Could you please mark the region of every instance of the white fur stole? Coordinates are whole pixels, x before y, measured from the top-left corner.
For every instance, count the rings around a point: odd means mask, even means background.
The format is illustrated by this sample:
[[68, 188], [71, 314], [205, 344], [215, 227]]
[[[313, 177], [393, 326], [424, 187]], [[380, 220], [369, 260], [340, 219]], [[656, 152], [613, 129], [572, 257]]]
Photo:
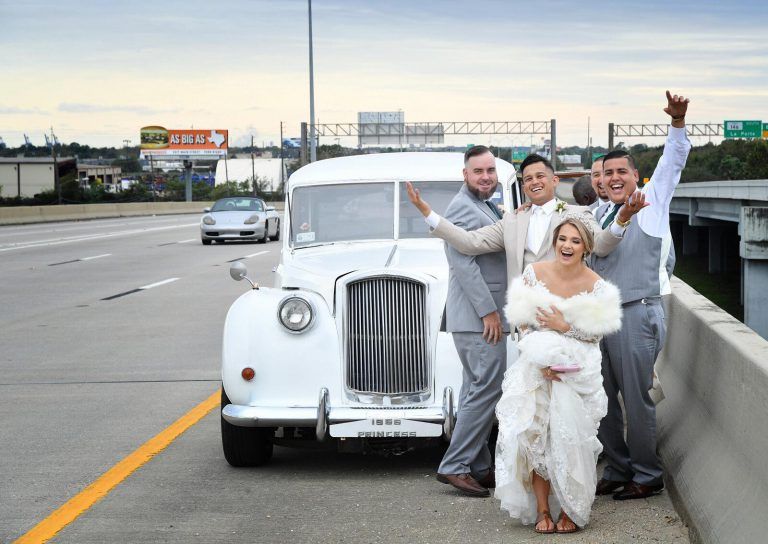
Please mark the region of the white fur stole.
[[550, 304], [556, 306], [563, 314], [566, 321], [574, 328], [591, 336], [602, 336], [618, 331], [621, 327], [621, 319], [622, 315], [620, 293], [616, 286], [604, 280], [604, 284], [595, 292], [583, 293], [564, 299], [551, 293], [542, 285], [532, 286], [525, 285], [522, 276], [515, 279], [510, 286], [507, 293], [507, 304], [504, 311], [510, 326], [523, 325], [537, 325], [536, 316], [538, 307], [549, 309]]

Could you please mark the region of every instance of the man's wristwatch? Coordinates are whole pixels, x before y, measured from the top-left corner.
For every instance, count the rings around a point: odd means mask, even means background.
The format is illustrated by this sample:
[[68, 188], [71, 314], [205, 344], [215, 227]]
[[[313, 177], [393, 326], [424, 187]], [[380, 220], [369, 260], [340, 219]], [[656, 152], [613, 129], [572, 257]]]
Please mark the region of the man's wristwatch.
[[617, 216], [615, 221], [618, 226], [622, 228], [626, 228], [631, 222], [631, 217], [625, 222], [622, 221], [619, 216]]

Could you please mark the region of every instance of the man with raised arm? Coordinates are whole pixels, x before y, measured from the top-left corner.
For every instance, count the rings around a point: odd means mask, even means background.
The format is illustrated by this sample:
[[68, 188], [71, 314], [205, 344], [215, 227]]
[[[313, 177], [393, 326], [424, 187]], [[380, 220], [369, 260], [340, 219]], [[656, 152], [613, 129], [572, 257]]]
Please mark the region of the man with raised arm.
[[[597, 487], [597, 494], [612, 494], [618, 500], [644, 498], [658, 493], [663, 489], [662, 468], [656, 452], [656, 419], [655, 406], [649, 393], [652, 385], [654, 363], [661, 349], [666, 331], [661, 297], [668, 289], [667, 271], [669, 243], [669, 208], [675, 188], [679, 182], [691, 145], [686, 135], [685, 120], [689, 100], [679, 95], [672, 95], [667, 91], [667, 106], [663, 110], [672, 118], [663, 153], [649, 182], [643, 190], [649, 206], [638, 213], [626, 229], [623, 243], [610, 255], [593, 257], [592, 270], [619, 287], [623, 304], [623, 326], [619, 332], [605, 337], [600, 344], [603, 355], [603, 384], [608, 397], [608, 413], [601, 423], [598, 436], [603, 444], [608, 464]], [[628, 198], [639, 193], [637, 186], [639, 175], [631, 155], [618, 149], [607, 154], [603, 161], [602, 184], [606, 189], [612, 204], [600, 209], [596, 217], [602, 228], [607, 229], [620, 220], [615, 218], [618, 206]], [[618, 399], [619, 392], [623, 398], [624, 414]], [[624, 435], [624, 417], [626, 417], [626, 441]]]

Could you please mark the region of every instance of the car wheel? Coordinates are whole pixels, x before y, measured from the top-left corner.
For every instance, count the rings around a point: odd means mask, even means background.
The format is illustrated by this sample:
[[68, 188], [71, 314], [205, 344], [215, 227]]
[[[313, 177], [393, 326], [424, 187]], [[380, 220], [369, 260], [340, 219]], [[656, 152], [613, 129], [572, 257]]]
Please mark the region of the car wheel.
[[278, 219], [277, 221], [277, 227], [274, 236], [271, 237], [271, 240], [275, 241], [279, 241], [280, 239], [280, 223]]
[[[230, 424], [221, 414], [221, 429], [222, 443], [225, 459], [231, 466], [238, 467], [258, 466], [266, 463], [272, 458], [274, 428], [242, 427]], [[222, 387], [221, 396], [221, 408], [225, 407], [230, 402]]]
[[211, 245], [212, 241], [209, 239], [201, 239], [203, 245]]
[[257, 240], [258, 243], [266, 243], [269, 239], [268, 235], [269, 231], [269, 225], [268, 220], [266, 223], [265, 221], [264, 233], [263, 237]]

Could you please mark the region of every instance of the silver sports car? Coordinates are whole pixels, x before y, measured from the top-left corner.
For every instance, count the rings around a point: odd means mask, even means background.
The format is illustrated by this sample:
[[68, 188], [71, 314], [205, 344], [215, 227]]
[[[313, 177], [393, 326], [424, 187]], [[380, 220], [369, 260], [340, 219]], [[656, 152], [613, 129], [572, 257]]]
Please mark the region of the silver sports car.
[[222, 243], [226, 240], [253, 240], [263, 243], [269, 239], [278, 241], [280, 234], [280, 220], [278, 214], [261, 199], [253, 197], [228, 197], [216, 201], [212, 207], [203, 209], [204, 213], [200, 223], [202, 244], [209, 245], [213, 240]]

